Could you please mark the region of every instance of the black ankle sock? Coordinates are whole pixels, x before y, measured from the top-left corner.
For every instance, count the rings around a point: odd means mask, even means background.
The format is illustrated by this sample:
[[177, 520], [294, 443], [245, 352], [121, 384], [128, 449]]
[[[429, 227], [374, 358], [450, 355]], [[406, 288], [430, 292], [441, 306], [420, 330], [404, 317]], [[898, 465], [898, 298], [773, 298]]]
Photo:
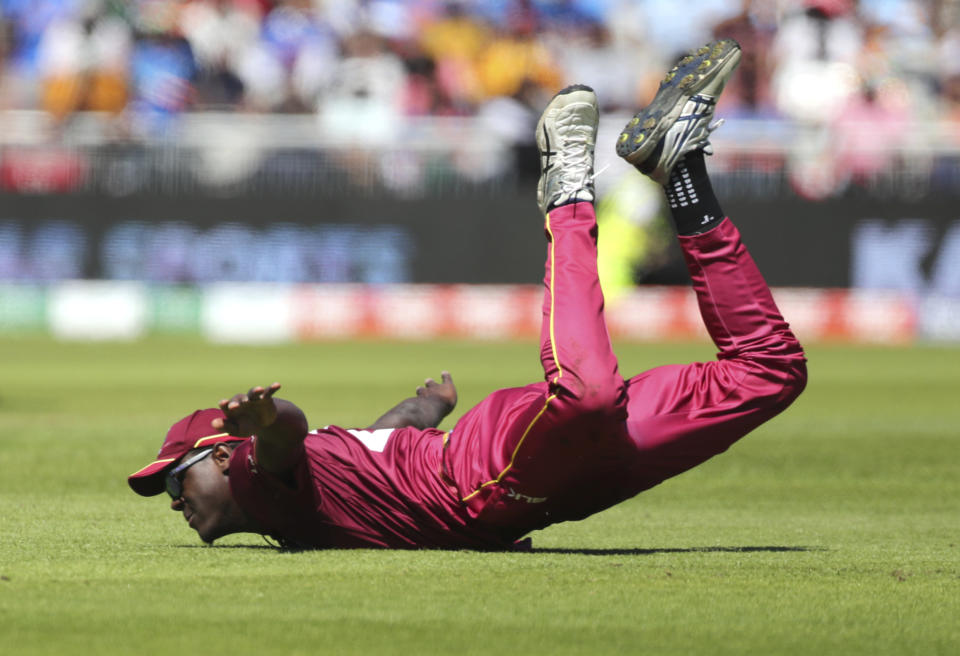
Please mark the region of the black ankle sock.
[[675, 167], [665, 188], [667, 198], [673, 220], [680, 235], [694, 235], [708, 231], [721, 222], [725, 216], [714, 194], [706, 169], [703, 151], [697, 150], [686, 155]]

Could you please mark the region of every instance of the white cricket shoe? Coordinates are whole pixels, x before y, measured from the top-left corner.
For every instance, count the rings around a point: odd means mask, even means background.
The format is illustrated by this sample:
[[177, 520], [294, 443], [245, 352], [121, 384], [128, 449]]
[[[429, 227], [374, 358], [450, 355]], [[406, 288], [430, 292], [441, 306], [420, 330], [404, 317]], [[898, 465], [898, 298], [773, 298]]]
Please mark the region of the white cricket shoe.
[[717, 99], [740, 60], [741, 52], [739, 44], [731, 39], [724, 39], [708, 44], [685, 56], [664, 78], [651, 104], [636, 114], [619, 136], [616, 147], [618, 155], [660, 184], [666, 185], [674, 167], [687, 153], [700, 149], [711, 155], [709, 136], [723, 121], [711, 125]]
[[538, 204], [544, 214], [558, 206], [576, 202], [594, 202], [593, 174], [594, 154], [599, 114], [596, 96], [592, 88], [582, 85], [572, 85], [558, 92], [545, 109], [537, 125], [536, 138], [541, 160], [541, 175], [538, 186]]

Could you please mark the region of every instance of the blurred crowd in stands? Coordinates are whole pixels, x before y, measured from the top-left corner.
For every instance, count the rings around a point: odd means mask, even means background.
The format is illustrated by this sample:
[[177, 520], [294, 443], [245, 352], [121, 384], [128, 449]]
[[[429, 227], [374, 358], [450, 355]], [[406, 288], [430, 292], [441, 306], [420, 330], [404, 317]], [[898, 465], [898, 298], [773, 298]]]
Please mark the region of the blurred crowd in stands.
[[893, 124], [908, 117], [960, 117], [960, 25], [957, 0], [554, 0], [0, 0], [0, 109], [42, 108], [61, 121], [83, 109], [136, 117], [159, 128], [183, 111], [317, 112], [332, 125], [372, 121], [383, 115], [509, 115], [540, 107], [557, 89], [573, 81], [594, 85], [606, 111], [630, 110], [650, 97], [664, 70], [681, 53], [713, 37], [731, 36], [741, 41], [746, 57], [724, 102], [727, 115], [818, 121], [867, 117]]

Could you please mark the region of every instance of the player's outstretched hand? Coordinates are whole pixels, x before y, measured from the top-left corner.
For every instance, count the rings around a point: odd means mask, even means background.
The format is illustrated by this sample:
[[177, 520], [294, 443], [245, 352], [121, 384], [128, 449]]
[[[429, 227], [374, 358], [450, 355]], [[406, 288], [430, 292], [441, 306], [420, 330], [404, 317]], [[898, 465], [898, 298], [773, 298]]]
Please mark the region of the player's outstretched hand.
[[451, 376], [448, 371], [441, 372], [441, 382], [437, 382], [431, 378], [426, 379], [425, 384], [416, 388], [416, 393], [418, 398], [435, 402], [443, 406], [444, 416], [453, 410], [457, 401], [457, 392]]
[[214, 428], [236, 436], [249, 436], [274, 423], [277, 417], [277, 409], [272, 397], [281, 387], [280, 383], [274, 383], [266, 388], [259, 386], [251, 388], [247, 393], [236, 394], [232, 398], [221, 400], [218, 405], [225, 415], [224, 419], [215, 419], [210, 423]]

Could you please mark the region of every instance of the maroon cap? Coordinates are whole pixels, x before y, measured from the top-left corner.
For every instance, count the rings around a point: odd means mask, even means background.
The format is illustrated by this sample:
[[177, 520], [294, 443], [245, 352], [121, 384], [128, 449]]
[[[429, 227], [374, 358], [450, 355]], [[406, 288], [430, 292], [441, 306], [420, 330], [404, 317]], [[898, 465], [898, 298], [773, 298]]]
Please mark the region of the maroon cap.
[[170, 428], [155, 461], [129, 476], [128, 483], [135, 492], [143, 496], [151, 496], [159, 494], [164, 491], [164, 477], [167, 471], [172, 468], [179, 459], [192, 450], [205, 446], [211, 446], [219, 442], [240, 441], [250, 438], [230, 435], [222, 432], [217, 433], [211, 425], [212, 419], [225, 417], [219, 408], [210, 408], [196, 411], [177, 422]]

